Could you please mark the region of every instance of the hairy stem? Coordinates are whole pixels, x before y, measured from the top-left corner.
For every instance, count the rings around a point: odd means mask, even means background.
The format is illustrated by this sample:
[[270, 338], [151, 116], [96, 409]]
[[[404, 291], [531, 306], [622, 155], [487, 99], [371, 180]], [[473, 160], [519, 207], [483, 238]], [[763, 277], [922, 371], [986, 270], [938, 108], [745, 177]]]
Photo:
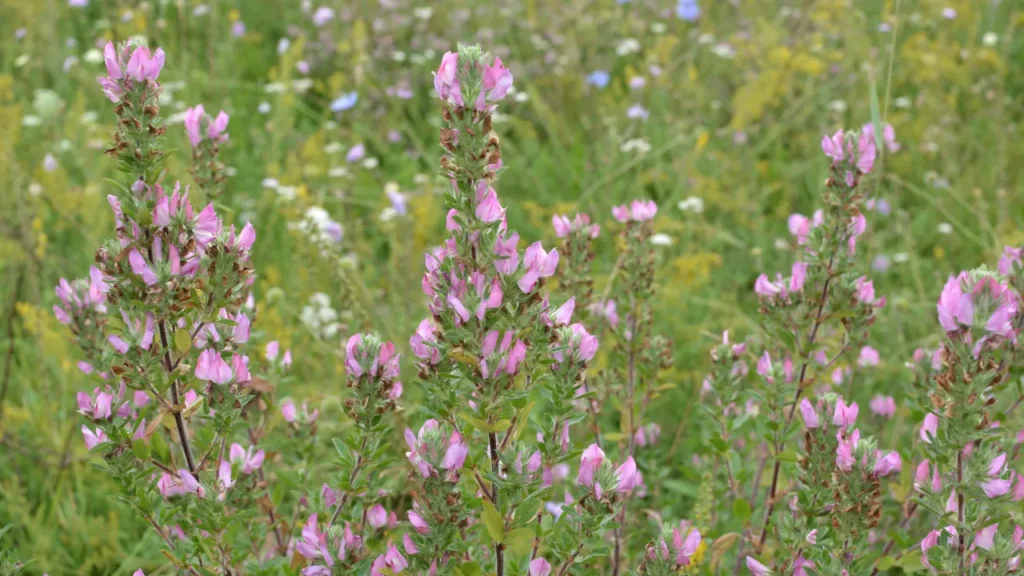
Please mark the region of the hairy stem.
[[181, 412], [178, 408], [181, 402], [179, 394], [177, 378], [172, 375], [174, 369], [174, 365], [172, 364], [165, 323], [162, 319], [159, 323], [159, 331], [164, 352], [163, 359], [165, 368], [168, 374], [172, 376], [171, 385], [171, 390], [172, 402], [175, 408], [173, 413], [179, 438], [189, 471], [194, 475], [197, 471], [189, 443], [187, 427]]
[[[489, 440], [489, 449], [491, 458], [492, 472], [496, 477], [499, 473], [500, 465], [497, 440], [496, 433], [490, 432], [488, 436]], [[504, 576], [504, 545], [500, 543], [495, 543], [495, 552], [496, 572], [497, 576]], [[496, 485], [492, 483], [491, 500], [495, 507], [498, 508], [498, 489]]]
[[782, 435], [783, 441], [776, 453], [772, 479], [766, 502], [766, 509], [758, 542], [758, 549], [762, 548], [766, 540], [771, 518], [775, 508], [777, 490], [781, 464], [777, 454], [784, 449], [784, 438], [793, 420], [798, 403], [805, 387], [805, 379], [810, 360], [811, 349], [815, 341], [820, 327], [823, 323], [823, 312], [828, 299], [831, 281], [836, 277], [831, 273], [834, 262], [834, 255], [829, 261], [827, 269], [829, 275], [823, 286], [822, 296], [806, 346], [806, 354], [801, 367], [798, 383], [786, 420]]

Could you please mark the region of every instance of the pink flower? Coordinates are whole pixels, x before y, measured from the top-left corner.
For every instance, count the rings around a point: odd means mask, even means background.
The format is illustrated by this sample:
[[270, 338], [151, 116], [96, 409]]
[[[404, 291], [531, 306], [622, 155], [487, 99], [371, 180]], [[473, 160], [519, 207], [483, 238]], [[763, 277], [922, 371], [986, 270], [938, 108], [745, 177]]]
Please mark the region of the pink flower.
[[260, 468], [266, 455], [262, 449], [254, 453], [254, 447], [250, 446], [247, 450], [237, 443], [233, 443], [230, 448], [229, 457], [231, 463], [241, 465], [242, 471], [246, 474], [251, 474]]
[[578, 484], [584, 486], [593, 487], [595, 482], [595, 475], [604, 462], [605, 454], [597, 444], [591, 444], [582, 454], [580, 467], [577, 479]]
[[303, 528], [301, 537], [295, 543], [295, 551], [304, 557], [313, 560], [323, 560], [328, 567], [332, 567], [334, 563], [334, 558], [328, 547], [327, 540], [327, 534], [319, 530], [317, 514], [311, 514]]
[[883, 457], [877, 460], [874, 471], [879, 477], [883, 477], [893, 472], [901, 469], [901, 458], [897, 452], [890, 452]]
[[454, 231], [461, 230], [461, 225], [454, 218], [460, 214], [457, 209], [451, 208], [447, 214], [446, 219], [446, 229], [449, 231]]
[[840, 129], [830, 137], [828, 136], [823, 136], [821, 141], [822, 149], [825, 155], [833, 159], [832, 165], [836, 166], [844, 160], [844, 131]]
[[412, 539], [410, 535], [406, 532], [403, 536], [402, 544], [403, 542], [403, 547], [407, 554], [414, 555], [418, 554], [419, 550], [415, 543]]
[[836, 467], [845, 472], [851, 470], [855, 460], [853, 453], [854, 444], [850, 440], [841, 438], [837, 447], [836, 460]]
[[876, 395], [870, 402], [870, 408], [873, 414], [885, 418], [890, 418], [895, 415], [896, 408], [895, 399], [891, 396]]
[[138, 82], [146, 80], [157, 80], [164, 64], [165, 56], [163, 49], [157, 49], [155, 53], [151, 54], [148, 48], [144, 46], [139, 46], [133, 51], [125, 69], [125, 75], [130, 78]]
[[751, 556], [746, 556], [746, 566], [753, 576], [770, 576], [771, 572], [770, 569], [759, 562]]
[[976, 547], [986, 550], [991, 550], [994, 544], [994, 540], [998, 527], [998, 523], [994, 523], [982, 529], [975, 534], [974, 543]]
[[797, 261], [792, 266], [791, 277], [789, 287], [789, 292], [798, 293], [802, 291], [806, 279], [807, 267], [806, 263]]
[[575, 299], [573, 296], [561, 306], [555, 310], [553, 314], [549, 310], [544, 315], [544, 319], [546, 324], [551, 327], [564, 326], [568, 325], [570, 321], [575, 308]]
[[880, 356], [877, 350], [869, 346], [864, 346], [861, 350], [859, 355], [858, 364], [863, 367], [870, 367], [877, 366], [880, 361]]
[[672, 546], [675, 553], [675, 564], [682, 566], [686, 566], [690, 564], [690, 559], [696, 552], [701, 542], [702, 538], [701, 534], [697, 528], [690, 528], [684, 540], [682, 535], [685, 530], [681, 521], [679, 528], [672, 528], [673, 539]]
[[442, 100], [446, 101], [450, 104], [460, 107], [464, 105], [463, 99], [460, 88], [460, 84], [457, 76], [458, 68], [458, 53], [454, 53], [449, 51], [443, 56], [441, 64], [434, 76], [434, 86], [437, 96]]
[[247, 316], [243, 313], [239, 312], [234, 319], [235, 323], [232, 333], [232, 341], [239, 344], [248, 342], [250, 333], [251, 323]]
[[107, 42], [103, 52], [105, 64], [108, 76], [110, 80], [119, 80], [123, 78], [122, 62], [112, 42]]
[[94, 431], [90, 430], [87, 426], [83, 425], [81, 429], [87, 450], [91, 450], [96, 446], [103, 443], [109, 442], [109, 438], [105, 434], [102, 429], [98, 428]]
[[183, 122], [190, 142], [193, 148], [198, 147], [202, 140], [201, 125], [201, 121], [205, 116], [205, 112], [202, 104], [195, 105], [195, 107], [185, 110]]
[[806, 427], [810, 429], [818, 428], [820, 425], [818, 417], [814, 408], [807, 398], [803, 398], [800, 403], [799, 407]]
[[955, 277], [951, 276], [944, 287], [937, 305], [938, 315], [940, 323], [948, 333], [960, 329], [961, 325], [970, 326], [973, 322], [973, 305], [969, 296], [963, 293], [960, 280]]
[[761, 274], [756, 280], [754, 288], [756, 294], [763, 297], [770, 298], [774, 297], [782, 291], [781, 287], [771, 282], [765, 274]]
[[1009, 246], [1005, 246], [1003, 255], [1001, 257], [998, 264], [998, 273], [1003, 276], [1009, 276], [1013, 272], [1015, 265], [1021, 264], [1022, 249]]
[[937, 414], [929, 412], [925, 417], [919, 433], [921, 440], [926, 443], [931, 443], [932, 437], [936, 436], [939, 424], [939, 418]]
[[141, 277], [147, 286], [151, 286], [157, 282], [157, 278], [137, 249], [133, 248], [128, 255], [129, 263], [133, 273]]
[[201, 248], [205, 248], [216, 236], [220, 229], [220, 223], [217, 217], [213, 203], [209, 203], [199, 214], [196, 218], [193, 224], [193, 232], [196, 242]]
[[806, 244], [812, 226], [809, 218], [798, 213], [794, 213], [789, 216], [787, 223], [790, 233], [797, 238], [797, 244], [802, 245]]
[[994, 498], [1005, 495], [1010, 491], [1013, 484], [1013, 474], [1011, 478], [1005, 479], [996, 478], [980, 483], [980, 486], [985, 494], [989, 498]]
[[847, 406], [842, 398], [837, 399], [833, 415], [833, 424], [844, 429], [854, 425], [859, 412], [859, 408], [856, 401]]
[[440, 353], [437, 347], [432, 344], [436, 344], [436, 335], [438, 330], [436, 324], [433, 319], [428, 317], [420, 322], [415, 333], [410, 338], [410, 346], [414, 355], [432, 365], [436, 365], [440, 360]]
[[236, 248], [243, 253], [249, 251], [253, 245], [256, 238], [256, 234], [254, 228], [250, 222], [247, 222], [235, 239], [234, 246]]
[[464, 443], [460, 441], [454, 441], [450, 442], [440, 465], [440, 468], [447, 470], [460, 470], [463, 466], [468, 453], [468, 446]]
[[616, 486], [615, 491], [621, 493], [629, 493], [637, 484], [638, 475], [636, 465], [632, 456], [629, 456], [623, 464], [615, 470], [615, 475], [618, 481]]
[[762, 376], [766, 381], [770, 383], [774, 381], [773, 372], [773, 366], [771, 358], [767, 350], [758, 360], [756, 370], [758, 375]]
[[122, 355], [126, 354], [129, 349], [129, 344], [119, 337], [115, 335], [108, 335], [108, 341], [115, 349], [118, 353]]
[[517, 233], [513, 232], [507, 237], [498, 236], [495, 241], [494, 254], [499, 257], [495, 261], [495, 268], [498, 273], [505, 275], [513, 274], [517, 271], [519, 264], [519, 257], [517, 248], [519, 237]]
[[416, 510], [410, 510], [407, 514], [409, 521], [417, 532], [421, 534], [429, 533], [431, 529], [421, 515]]
[[502, 219], [506, 210], [500, 206], [495, 190], [482, 180], [477, 189], [477, 194], [478, 202], [475, 211], [475, 216], [484, 223], [491, 223]]
[[208, 137], [214, 141], [220, 141], [227, 140], [228, 136], [226, 133], [227, 126], [229, 121], [229, 115], [222, 111], [220, 111], [215, 119], [210, 124], [208, 128]]
[[552, 218], [552, 225], [558, 238], [562, 238], [567, 236], [571, 232], [572, 228], [571, 222], [567, 216], [561, 215], [554, 215]]
[[545, 252], [539, 240], [527, 248], [524, 255], [523, 265], [526, 272], [517, 282], [520, 289], [525, 293], [532, 292], [538, 280], [552, 276], [558, 264], [559, 256], [557, 250], [553, 249], [549, 252]]
[[917, 467], [915, 471], [914, 486], [917, 491], [924, 491], [924, 487], [929, 487], [929, 471], [931, 470], [930, 484], [930, 488], [933, 493], [937, 493], [941, 491], [942, 487], [941, 479], [937, 465], [932, 469], [929, 462], [926, 458]]
[[622, 223], [627, 223], [630, 219], [630, 215], [629, 208], [624, 205], [620, 206], [612, 207], [612, 213], [614, 218], [618, 221]]
[[376, 504], [367, 511], [367, 521], [374, 529], [378, 529], [384, 526], [387, 522], [387, 512], [381, 504]]
[[230, 381], [232, 377], [232, 370], [215, 349], [211, 348], [206, 348], [200, 355], [195, 368], [195, 377], [200, 380], [209, 381], [218, 384], [224, 384]]
[[502, 100], [513, 83], [513, 78], [511, 73], [503, 65], [500, 58], [495, 58], [493, 65], [483, 67], [482, 82], [482, 88], [475, 105], [476, 109], [480, 111], [487, 110], [486, 102], [496, 103]]
[[534, 559], [529, 563], [528, 572], [529, 576], [549, 576], [551, 572], [551, 566], [542, 556]]
[[872, 169], [876, 156], [876, 145], [874, 137], [862, 131], [858, 139], [858, 146], [856, 166], [862, 174], [868, 174]]

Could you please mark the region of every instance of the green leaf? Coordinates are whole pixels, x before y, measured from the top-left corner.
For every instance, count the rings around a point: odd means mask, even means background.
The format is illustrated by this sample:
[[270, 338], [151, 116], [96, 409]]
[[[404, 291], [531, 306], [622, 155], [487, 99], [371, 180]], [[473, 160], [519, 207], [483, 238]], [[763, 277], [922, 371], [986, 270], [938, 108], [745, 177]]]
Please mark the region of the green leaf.
[[881, 151], [883, 148], [883, 130], [881, 120], [879, 101], [877, 87], [874, 74], [869, 74], [870, 88], [871, 92], [870, 97], [870, 106], [871, 118], [874, 129], [874, 134], [877, 150]]
[[798, 462], [799, 458], [796, 452], [792, 450], [787, 450], [777, 454], [776, 457], [779, 460], [783, 462], [791, 462], [789, 463]]
[[475, 562], [468, 562], [462, 564], [455, 568], [455, 573], [464, 576], [479, 576], [483, 574], [482, 570], [479, 564]]
[[488, 533], [496, 543], [502, 543], [504, 534], [504, 523], [501, 515], [490, 501], [484, 499], [483, 506], [482, 520], [486, 528]]
[[709, 440], [711, 444], [719, 453], [723, 453], [727, 452], [729, 447], [727, 442], [720, 437], [716, 436]]
[[189, 331], [183, 328], [178, 328], [175, 332], [173, 337], [176, 350], [183, 355], [187, 353], [191, 347], [192, 339]]
[[723, 557], [735, 544], [739, 539], [739, 533], [734, 532], [721, 535], [715, 539], [711, 547], [710, 557], [711, 559], [711, 570], [713, 574], [717, 570], [717, 566]]
[[896, 565], [896, 559], [891, 556], [887, 555], [880, 558], [878, 560], [875, 567], [878, 571], [884, 571], [890, 569]]
[[734, 501], [732, 506], [732, 510], [735, 517], [742, 522], [746, 523], [750, 519], [752, 511], [750, 504], [746, 500], [741, 498]]
[[486, 433], [493, 433], [503, 431], [507, 429], [511, 426], [511, 422], [507, 419], [503, 419], [491, 424], [481, 419], [474, 417], [468, 413], [462, 412], [464, 413], [459, 413], [459, 417], [473, 425], [476, 428]]
[[132, 449], [134, 456], [140, 460], [146, 461], [149, 460], [152, 452], [151, 448], [147, 442], [143, 439], [137, 439], [132, 442]]
[[515, 513], [517, 523], [524, 524], [532, 522], [542, 506], [542, 500], [539, 498], [529, 498], [520, 503], [516, 508]]
[[518, 555], [524, 555], [531, 551], [534, 537], [534, 529], [523, 527], [508, 532], [504, 537], [504, 543], [506, 547], [512, 554]]
[[518, 439], [527, 426], [529, 421], [529, 417], [535, 405], [535, 402], [528, 402], [518, 413], [516, 423], [511, 432], [513, 441]]
[[155, 434], [151, 436], [151, 452], [158, 461], [165, 464], [170, 462], [170, 452], [169, 447], [162, 434]]
[[925, 569], [921, 561], [921, 553], [918, 551], [914, 551], [903, 556], [897, 563], [900, 568], [907, 574], [921, 571]]

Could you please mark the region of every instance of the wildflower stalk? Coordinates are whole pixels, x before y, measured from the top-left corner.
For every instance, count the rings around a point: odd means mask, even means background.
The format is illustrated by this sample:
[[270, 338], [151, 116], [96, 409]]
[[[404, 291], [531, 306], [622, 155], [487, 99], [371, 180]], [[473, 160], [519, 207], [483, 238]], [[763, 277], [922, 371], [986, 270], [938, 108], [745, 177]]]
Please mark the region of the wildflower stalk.
[[[62, 304], [53, 308], [58, 320], [68, 325], [89, 360], [78, 367], [103, 383], [91, 393], [78, 393], [79, 410], [91, 423], [82, 428], [87, 447], [102, 455], [124, 498], [159, 532], [172, 551], [177, 568], [194, 573], [208, 565], [234, 571], [234, 543], [226, 539], [233, 507], [250, 506], [248, 493], [256, 484], [245, 479], [262, 466], [264, 452], [232, 443], [230, 460], [223, 460], [228, 437], [251, 399], [248, 360], [242, 351], [249, 337], [250, 321], [239, 309], [253, 279], [249, 255], [256, 233], [250, 224], [238, 232], [221, 224], [212, 205], [196, 214], [185, 191], [176, 186], [169, 195], [161, 186], [156, 167], [164, 156], [157, 100], [161, 91], [158, 78], [164, 63], [164, 52], [129, 43], [116, 47], [109, 43], [104, 51], [107, 75], [99, 80], [118, 117], [113, 146], [107, 150], [129, 177], [108, 199], [116, 220], [116, 238], [100, 247], [88, 281], [61, 282], [56, 291]], [[170, 414], [185, 467], [177, 467], [157, 424]], [[188, 431], [190, 418], [210, 428], [208, 446], [196, 446]], [[205, 469], [206, 459], [216, 452], [220, 461], [214, 483]], [[182, 395], [193, 382], [207, 382], [201, 394], [193, 389]], [[117, 307], [121, 318], [107, 316], [107, 304]], [[174, 547], [171, 535], [190, 544]], [[151, 497], [155, 489], [166, 501]], [[154, 519], [173, 524], [162, 528]], [[230, 365], [221, 355], [230, 352]], [[149, 477], [160, 477], [154, 486]], [[198, 410], [202, 403], [210, 412]]]

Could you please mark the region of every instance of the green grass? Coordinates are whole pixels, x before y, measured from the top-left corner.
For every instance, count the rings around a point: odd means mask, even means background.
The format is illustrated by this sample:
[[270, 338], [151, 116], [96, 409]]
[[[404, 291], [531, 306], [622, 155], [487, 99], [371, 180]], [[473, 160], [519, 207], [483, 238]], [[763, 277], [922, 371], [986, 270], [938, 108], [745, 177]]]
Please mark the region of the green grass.
[[[98, 40], [143, 35], [167, 51], [165, 117], [198, 103], [232, 114], [224, 161], [236, 170], [222, 204], [240, 220], [251, 218], [260, 232], [255, 251], [260, 338], [283, 340], [296, 354], [289, 394], [314, 397], [335, 417], [342, 375], [338, 339], [316, 338], [298, 319], [313, 292], [326, 293], [347, 324], [343, 332], [372, 328], [403, 346], [425, 310], [419, 285], [423, 252], [443, 238], [443, 218], [436, 167], [439, 104], [433, 99], [430, 73], [455, 42], [478, 42], [507, 61], [519, 91], [499, 109], [508, 120], [497, 124], [507, 168], [496, 186], [521, 236], [553, 244], [552, 213], [585, 210], [611, 231], [610, 206], [641, 196], [659, 202], [658, 228], [674, 241], [659, 250], [656, 328], [674, 341], [677, 363], [665, 381], [674, 385], [651, 412], [669, 436], [679, 437], [662, 485], [666, 517], [689, 515], [701, 476], [690, 458], [708, 452], [689, 407], [708, 365], [706, 351], [722, 330], [759, 337], [753, 279], [789, 266], [788, 214], [813, 212], [827, 168], [818, 146], [822, 133], [877, 120], [893, 123], [903, 150], [885, 157], [868, 183], [872, 196], [889, 201], [891, 214], [869, 213], [868, 235], [859, 247], [870, 261], [885, 256], [891, 266], [873, 273], [877, 290], [890, 299], [871, 340], [884, 362], [852, 395], [864, 406], [876, 389], [902, 398], [909, 379], [902, 366], [916, 348], [937, 343], [933, 305], [946, 275], [983, 263], [994, 264], [1005, 243], [1022, 243], [1024, 72], [1024, 14], [1014, 2], [903, 0], [851, 2], [843, 0], [703, 2], [704, 14], [696, 24], [661, 15], [672, 3], [647, 1], [516, 1], [493, 5], [443, 0], [426, 20], [406, 1], [390, 12], [375, 1], [335, 4], [340, 16], [319, 32], [294, 0], [211, 2], [201, 17], [185, 1], [137, 3], [94, 0], [84, 9], [56, 0], [9, 0], [0, 6], [0, 427], [0, 526], [14, 525], [0, 546], [12, 546], [33, 573], [124, 574], [161, 563], [156, 537], [120, 503], [108, 497], [110, 486], [82, 447], [73, 393], [90, 385], [74, 366], [79, 356], [50, 311], [56, 279], [84, 276], [99, 242], [110, 236], [112, 220], [105, 199], [114, 162], [100, 155], [113, 126], [111, 108], [94, 82], [103, 67], [84, 57]], [[310, 206], [322, 206], [346, 227], [339, 253], [324, 256], [293, 226]], [[188, 143], [180, 123], [169, 126], [169, 179], [187, 181]], [[382, 221], [388, 181], [409, 195], [409, 215]], [[295, 65], [304, 58], [313, 67], [307, 92], [267, 92], [267, 84], [302, 79]], [[616, 247], [613, 233], [597, 241], [599, 281], [611, 272]], [[344, 162], [345, 149], [361, 141], [379, 164], [373, 169]], [[329, 101], [353, 89], [360, 93], [355, 109], [332, 114]], [[585, 76], [596, 68], [610, 71], [612, 82], [602, 90], [586, 85]], [[298, 191], [289, 202], [261, 183], [270, 177]], [[416, 94], [409, 101], [387, 96], [387, 88], [406, 81]], [[676, 204], [692, 195], [703, 200], [703, 213], [681, 211]], [[626, 108], [640, 101], [650, 112], [644, 122], [627, 119]], [[623, 144], [636, 138], [650, 147], [646, 153], [623, 152]], [[906, 430], [912, 414], [903, 406], [892, 429]], [[637, 39], [639, 52], [616, 54], [626, 38]], [[248, 29], [239, 39], [228, 32], [238, 18]], [[291, 49], [279, 55], [278, 39], [291, 33]], [[714, 53], [720, 42], [733, 46], [731, 59]], [[646, 87], [630, 90], [628, 79], [645, 75]], [[947, 4], [959, 10], [953, 21], [939, 15]], [[59, 163], [52, 173], [42, 167], [48, 153]]]

